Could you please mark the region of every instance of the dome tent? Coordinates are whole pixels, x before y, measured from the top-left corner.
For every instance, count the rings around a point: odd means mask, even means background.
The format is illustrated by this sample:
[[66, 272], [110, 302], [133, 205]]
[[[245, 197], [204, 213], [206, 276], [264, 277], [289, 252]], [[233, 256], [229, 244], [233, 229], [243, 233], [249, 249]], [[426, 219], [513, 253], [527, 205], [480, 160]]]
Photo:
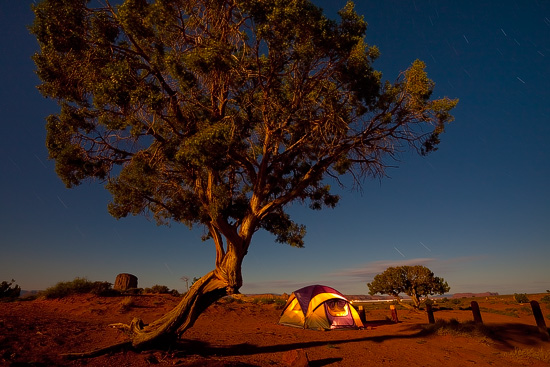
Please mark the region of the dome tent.
[[297, 290], [292, 293], [282, 311], [279, 324], [283, 325], [303, 328], [307, 329], [324, 330], [350, 328], [355, 329], [364, 327], [357, 312], [347, 299], [338, 291], [330, 287], [319, 285], [312, 285]]

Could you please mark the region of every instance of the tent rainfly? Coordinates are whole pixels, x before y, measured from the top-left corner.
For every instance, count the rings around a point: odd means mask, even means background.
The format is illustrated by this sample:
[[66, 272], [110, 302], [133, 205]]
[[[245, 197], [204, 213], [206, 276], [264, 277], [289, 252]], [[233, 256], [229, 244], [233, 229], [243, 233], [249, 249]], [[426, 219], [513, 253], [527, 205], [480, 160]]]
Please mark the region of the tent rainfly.
[[282, 311], [279, 324], [307, 329], [321, 330], [342, 329], [355, 329], [364, 327], [356, 310], [344, 296], [336, 290], [330, 287], [319, 285], [312, 285], [297, 290], [292, 293]]

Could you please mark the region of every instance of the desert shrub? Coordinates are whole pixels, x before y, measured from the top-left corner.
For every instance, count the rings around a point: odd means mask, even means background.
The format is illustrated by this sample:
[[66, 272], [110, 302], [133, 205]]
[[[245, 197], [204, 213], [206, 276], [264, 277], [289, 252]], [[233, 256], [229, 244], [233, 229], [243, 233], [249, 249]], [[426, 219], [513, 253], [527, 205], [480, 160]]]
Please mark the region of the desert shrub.
[[282, 310], [286, 304], [286, 300], [281, 298], [276, 298], [274, 304], [275, 304], [275, 308], [279, 310]]
[[251, 303], [261, 305], [274, 305], [276, 309], [282, 309], [286, 304], [286, 300], [283, 298], [276, 296], [267, 296], [263, 297], [254, 297], [251, 301]]
[[150, 288], [145, 288], [144, 292], [146, 293], [159, 294], [168, 294], [171, 292], [169, 288], [167, 286], [161, 285], [155, 285]]
[[144, 289], [142, 288], [129, 288], [124, 291], [124, 294], [133, 295], [140, 295], [144, 293]]
[[55, 285], [46, 289], [43, 293], [43, 296], [47, 299], [51, 299], [62, 298], [74, 294], [78, 294], [87, 293], [91, 291], [92, 287], [92, 283], [85, 278], [78, 277], [71, 281], [59, 282]]
[[101, 296], [116, 295], [121, 294], [111, 288], [112, 284], [108, 282], [102, 282], [100, 281], [92, 282], [85, 278], [76, 277], [74, 280], [65, 282], [59, 282], [54, 286], [48, 288], [41, 294], [47, 299], [52, 299], [61, 298], [76, 294], [82, 294], [89, 293]]
[[91, 288], [89, 292], [95, 295], [100, 296], [106, 297], [111, 296], [117, 296], [121, 294], [120, 291], [116, 290], [112, 288], [112, 283], [99, 281], [97, 281], [92, 283]]
[[257, 297], [259, 298], [254, 298], [252, 299], [252, 303], [257, 304], [272, 304], [275, 302], [274, 298], [262, 297]]
[[449, 320], [442, 320], [440, 319], [436, 320], [435, 324], [432, 324], [425, 326], [425, 329], [430, 332], [437, 333], [438, 335], [465, 336], [486, 337], [490, 335], [490, 330], [483, 325], [472, 321], [460, 322], [456, 319], [453, 318]]
[[550, 303], [550, 295], [546, 295], [542, 297], [540, 301], [542, 303]]
[[529, 303], [529, 298], [528, 300], [527, 294], [523, 293], [515, 293], [514, 296], [515, 301], [518, 303]]
[[242, 304], [246, 302], [241, 298], [239, 298], [231, 296], [226, 296], [219, 300], [218, 303], [225, 304], [229, 304], [233, 303]]
[[504, 353], [506, 356], [513, 357], [519, 359], [535, 359], [539, 360], [543, 362], [550, 363], [550, 351], [546, 350], [542, 348], [538, 349], [531, 348], [527, 349], [521, 349], [517, 348], [510, 352]]
[[532, 308], [527, 306], [524, 306], [520, 308], [520, 312], [521, 312], [529, 316], [533, 315], [533, 313]]
[[3, 281], [0, 284], [0, 299], [8, 300], [13, 299], [19, 297], [21, 292], [21, 288], [16, 284], [12, 286], [15, 281], [12, 278], [11, 282]]

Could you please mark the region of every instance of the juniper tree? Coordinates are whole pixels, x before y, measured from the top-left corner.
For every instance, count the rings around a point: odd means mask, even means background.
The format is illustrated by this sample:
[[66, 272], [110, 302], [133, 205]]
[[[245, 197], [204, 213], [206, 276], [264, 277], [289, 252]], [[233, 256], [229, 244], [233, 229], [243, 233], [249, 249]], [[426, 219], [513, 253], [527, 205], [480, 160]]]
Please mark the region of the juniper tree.
[[416, 265], [414, 266], [405, 266], [389, 267], [383, 272], [375, 276], [372, 282], [367, 284], [369, 290], [369, 294], [373, 295], [378, 293], [391, 295], [401, 302], [400, 294], [403, 293], [411, 297], [414, 307], [417, 308], [421, 305], [421, 297], [449, 292], [450, 288], [444, 278], [436, 277], [432, 271], [424, 266]]
[[381, 73], [371, 67], [380, 51], [365, 41], [367, 24], [350, 1], [339, 13], [339, 20], [330, 20], [309, 0], [127, 0], [116, 6], [108, 0], [40, 0], [33, 7], [35, 18], [31, 28], [41, 49], [34, 57], [42, 95], [59, 102], [59, 113], [47, 117], [47, 144], [50, 158], [56, 161], [56, 172], [69, 188], [88, 180], [99, 180], [113, 194], [107, 210], [117, 219], [130, 215], [150, 215], [160, 224], [175, 222], [204, 227], [216, 250], [215, 268], [195, 282], [175, 309], [162, 318], [146, 326], [136, 319], [130, 326], [133, 347], [143, 349], [161, 340], [177, 338], [193, 325], [200, 312], [222, 296], [237, 293], [242, 284], [241, 265], [258, 229], [272, 233], [277, 241], [301, 248], [304, 244], [305, 226], [293, 221], [286, 208], [292, 202], [304, 203], [313, 209], [333, 208], [339, 200], [326, 179], [348, 174], [359, 183], [366, 177], [383, 176], [388, 161], [409, 147], [423, 154], [435, 150], [457, 100], [430, 98], [435, 84], [427, 77], [423, 61], [415, 61], [391, 82], [383, 82]]

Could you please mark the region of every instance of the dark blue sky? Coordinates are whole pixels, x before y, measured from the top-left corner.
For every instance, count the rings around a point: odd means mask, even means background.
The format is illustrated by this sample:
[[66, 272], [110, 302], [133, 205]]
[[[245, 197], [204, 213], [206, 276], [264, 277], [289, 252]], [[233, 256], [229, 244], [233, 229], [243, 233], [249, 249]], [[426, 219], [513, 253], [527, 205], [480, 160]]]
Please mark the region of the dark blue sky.
[[[378, 46], [382, 54], [374, 66], [392, 81], [417, 58], [426, 62], [429, 76], [437, 83], [434, 97], [447, 96], [461, 100], [454, 114], [456, 118], [445, 133], [439, 150], [426, 158], [405, 153], [385, 180], [366, 182], [361, 193], [343, 189], [341, 204], [334, 210], [313, 212], [295, 205], [291, 210], [307, 226], [306, 249], [296, 249], [277, 244], [268, 234], [257, 234], [244, 263], [244, 292], [290, 292], [304, 285], [315, 283], [331, 285], [345, 293], [368, 293], [366, 283], [389, 265], [423, 264], [448, 281], [452, 292], [542, 292], [550, 288], [548, 265], [550, 257], [550, 91], [550, 1], [462, 1], [380, 0], [358, 2], [355, 9], [368, 20], [367, 42]], [[45, 147], [44, 117], [59, 110], [53, 102], [43, 99], [36, 89], [38, 82], [30, 56], [37, 50], [37, 43], [25, 28], [33, 20], [29, 1], [0, 2], [0, 115], [2, 119], [0, 175], [0, 281], [14, 278], [25, 289], [39, 289], [79, 276], [114, 282], [117, 273], [129, 272], [138, 276], [141, 287], [163, 284], [183, 291], [186, 284], [179, 278], [201, 276], [214, 267], [213, 244], [200, 242], [201, 229], [190, 231], [184, 226], [159, 227], [141, 217], [114, 220], [107, 214], [108, 193], [95, 182], [68, 191], [56, 176]], [[332, 18], [346, 1], [318, 1]]]

